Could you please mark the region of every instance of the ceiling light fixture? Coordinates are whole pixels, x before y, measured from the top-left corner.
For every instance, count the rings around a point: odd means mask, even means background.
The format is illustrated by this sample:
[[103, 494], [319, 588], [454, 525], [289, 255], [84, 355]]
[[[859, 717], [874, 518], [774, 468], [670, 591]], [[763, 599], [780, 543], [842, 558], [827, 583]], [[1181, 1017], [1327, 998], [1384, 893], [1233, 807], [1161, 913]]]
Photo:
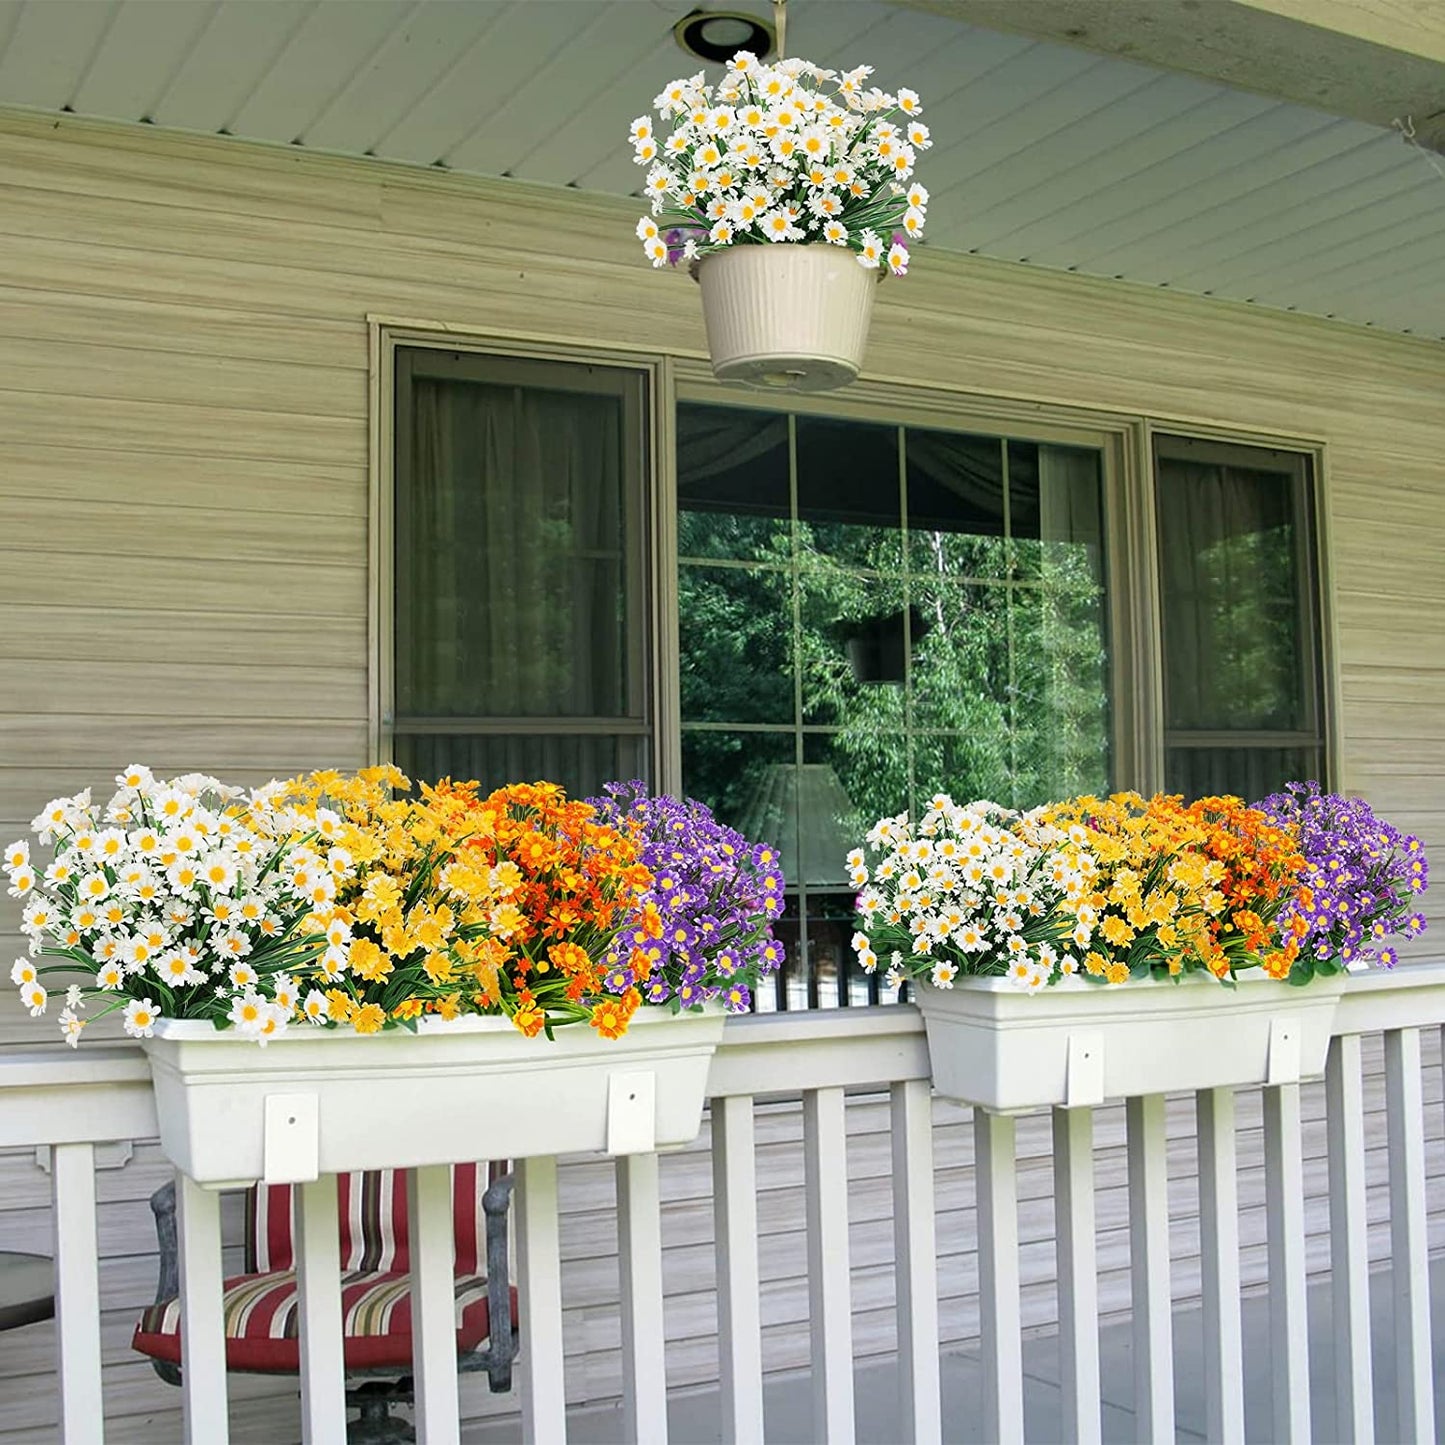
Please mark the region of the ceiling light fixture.
[[676, 24], [673, 31], [676, 41], [685, 52], [709, 63], [727, 63], [738, 50], [748, 50], [761, 59], [767, 58], [775, 47], [775, 32], [771, 25], [755, 16], [738, 11], [694, 10]]

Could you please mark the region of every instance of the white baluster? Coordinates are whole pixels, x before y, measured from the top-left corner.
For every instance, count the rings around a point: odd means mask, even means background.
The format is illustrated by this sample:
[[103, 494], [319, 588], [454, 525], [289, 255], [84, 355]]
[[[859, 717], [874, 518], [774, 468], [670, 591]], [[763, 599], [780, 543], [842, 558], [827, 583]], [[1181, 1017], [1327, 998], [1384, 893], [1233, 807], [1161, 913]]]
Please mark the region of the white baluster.
[[1330, 1235], [1336, 1412], [1335, 1439], [1355, 1445], [1372, 1445], [1374, 1434], [1364, 1119], [1360, 1036], [1345, 1035], [1332, 1038], [1327, 1061], [1326, 1092], [1330, 1209]]
[[1165, 1099], [1162, 1095], [1129, 1098], [1126, 1104], [1133, 1334], [1135, 1425], [1136, 1437], [1153, 1445], [1172, 1445], [1175, 1439], [1171, 1285]]
[[347, 1437], [340, 1276], [340, 1250], [336, 1175], [325, 1175], [300, 1186], [297, 1192], [297, 1253], [298, 1317], [302, 1394], [303, 1445], [345, 1445]]
[[1394, 1349], [1398, 1408], [1397, 1433], [1400, 1440], [1431, 1441], [1435, 1439], [1426, 1190], [1424, 1159], [1424, 1121], [1419, 1028], [1390, 1029], [1384, 1036], [1390, 1190], [1391, 1256], [1395, 1330]]
[[457, 1445], [460, 1435], [455, 1310], [452, 1178], [449, 1165], [434, 1165], [409, 1171], [407, 1181], [413, 1344], [414, 1401], [418, 1436], [423, 1445]]
[[523, 1438], [527, 1445], [558, 1445], [566, 1439], [565, 1395], [556, 1158], [545, 1156], [518, 1161], [516, 1216], [520, 1326], [519, 1356]]
[[659, 1158], [654, 1152], [620, 1157], [616, 1162], [623, 1381], [624, 1435], [626, 1440], [665, 1445], [668, 1433], [663, 1296]]
[[737, 1445], [762, 1445], [764, 1427], [760, 1309], [760, 1280], [757, 1244], [758, 1213], [753, 1099], [748, 1095], [713, 1099], [711, 1106], [712, 1154], [717, 1270], [717, 1295], [723, 1438]]
[[804, 1098], [805, 1179], [812, 1371], [815, 1434], [833, 1445], [850, 1445], [855, 1436], [848, 1197], [844, 1092], [840, 1087], [806, 1091]]
[[1302, 1157], [1300, 1085], [1286, 1084], [1264, 1090], [1264, 1123], [1273, 1423], [1272, 1439], [1278, 1445], [1305, 1445], [1311, 1439], [1304, 1189]]
[[1206, 1438], [1221, 1445], [1231, 1445], [1244, 1439], [1242, 1318], [1240, 1296], [1237, 1160], [1234, 1094], [1230, 1088], [1201, 1089], [1196, 1095], [1201, 1229], [1202, 1305], [1204, 1337], [1203, 1366], [1206, 1413]]
[[1093, 1145], [1093, 1114], [1089, 1108], [1053, 1109], [1053, 1142], [1055, 1193], [1055, 1234], [1059, 1296], [1062, 1424], [1064, 1437], [1083, 1445], [1096, 1445], [1102, 1435]]
[[941, 1395], [931, 1088], [925, 1079], [893, 1084], [891, 1091], [891, 1125], [894, 1231], [900, 1400], [899, 1437], [920, 1445], [941, 1440]]
[[63, 1445], [100, 1445], [104, 1435], [94, 1156], [92, 1143], [56, 1144], [51, 1150], [55, 1245], [55, 1317], [59, 1353], [60, 1429]]
[[223, 1277], [220, 1226], [219, 1195], [178, 1174], [177, 1185], [184, 1423], [186, 1445], [228, 1445], [227, 1380], [223, 1312]]
[[1023, 1440], [1022, 1348], [1015, 1139], [1014, 1118], [974, 1108], [974, 1124], [984, 1401], [982, 1438], [1011, 1445]]

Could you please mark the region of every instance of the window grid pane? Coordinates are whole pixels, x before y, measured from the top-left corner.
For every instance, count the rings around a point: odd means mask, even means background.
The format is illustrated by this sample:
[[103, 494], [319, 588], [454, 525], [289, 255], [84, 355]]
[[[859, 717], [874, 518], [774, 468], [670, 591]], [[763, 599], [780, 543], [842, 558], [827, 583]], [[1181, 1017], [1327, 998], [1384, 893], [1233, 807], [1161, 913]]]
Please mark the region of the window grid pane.
[[396, 351], [393, 647], [391, 661], [392, 757], [413, 778], [475, 777], [486, 786], [551, 777], [576, 795], [594, 792], [608, 779], [652, 775], [650, 656], [644, 579], [645, 377], [639, 371], [407, 346]]
[[[1107, 789], [1109, 744], [1099, 452], [893, 426], [686, 404], [679, 408], [679, 579], [684, 787], [746, 833], [778, 843], [788, 867], [787, 944], [802, 953], [761, 1008], [877, 1001], [880, 981], [861, 976], [838, 930], [853, 917], [843, 858], [878, 816], [918, 806], [937, 790], [1031, 806], [1045, 792]], [[756, 479], [727, 474], [714, 495], [706, 472], [719, 472], [700, 441], [724, 436], [766, 458]], [[763, 675], [738, 683], [739, 664]]]
[[1164, 683], [1166, 788], [1189, 797], [1228, 792], [1255, 801], [1293, 779], [1324, 779], [1323, 683], [1313, 509], [1306, 458], [1296, 453], [1159, 436], [1155, 448]]

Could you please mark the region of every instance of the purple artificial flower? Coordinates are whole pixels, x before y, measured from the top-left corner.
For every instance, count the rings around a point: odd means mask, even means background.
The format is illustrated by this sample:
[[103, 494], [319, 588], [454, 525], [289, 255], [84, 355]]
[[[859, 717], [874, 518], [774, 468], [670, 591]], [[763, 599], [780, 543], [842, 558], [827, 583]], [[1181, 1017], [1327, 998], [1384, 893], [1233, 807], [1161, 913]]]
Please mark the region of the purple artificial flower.
[[1398, 934], [1413, 938], [1425, 929], [1424, 915], [1409, 910], [1407, 898], [1426, 890], [1429, 869], [1420, 840], [1377, 817], [1366, 800], [1323, 793], [1317, 782], [1294, 783], [1256, 804], [1273, 824], [1292, 833], [1306, 864], [1294, 898], [1280, 911], [1278, 923], [1283, 941], [1297, 939], [1302, 953], [1322, 962], [1364, 963], [1374, 961], [1392, 968], [1399, 957], [1394, 947], [1362, 947]]
[[[784, 949], [772, 931], [772, 921], [782, 912], [785, 886], [778, 850], [770, 844], [756, 844], [717, 821], [700, 801], [650, 795], [641, 782], [607, 784], [602, 797], [591, 799], [601, 821], [626, 831], [639, 845], [639, 860], [653, 875], [653, 886], [642, 898], [638, 918], [625, 928], [623, 952], [649, 1003], [671, 1002], [674, 1007], [692, 1007], [720, 996], [730, 1011], [747, 1010], [756, 980], [782, 965]], [[737, 989], [744, 1004], [732, 1002]]]

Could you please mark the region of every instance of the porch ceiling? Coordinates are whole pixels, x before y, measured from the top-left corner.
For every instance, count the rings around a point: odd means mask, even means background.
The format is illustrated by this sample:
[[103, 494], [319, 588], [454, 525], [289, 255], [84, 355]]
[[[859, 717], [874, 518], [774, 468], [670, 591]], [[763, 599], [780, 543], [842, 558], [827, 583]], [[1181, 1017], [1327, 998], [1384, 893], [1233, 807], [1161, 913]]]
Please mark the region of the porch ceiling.
[[[921, 92], [937, 143], [921, 173], [932, 194], [928, 244], [1445, 338], [1445, 173], [1445, 161], [1406, 146], [1394, 131], [1068, 44], [979, 28], [956, 17], [872, 0], [790, 0], [787, 50], [828, 65], [873, 64], [884, 84], [907, 83]], [[641, 179], [625, 153], [626, 126], [667, 80], [696, 66], [675, 44], [671, 30], [691, 0], [73, 0], [0, 0], [0, 103], [237, 137], [624, 195]], [[733, 6], [765, 14], [770, 6], [746, 0]]]

